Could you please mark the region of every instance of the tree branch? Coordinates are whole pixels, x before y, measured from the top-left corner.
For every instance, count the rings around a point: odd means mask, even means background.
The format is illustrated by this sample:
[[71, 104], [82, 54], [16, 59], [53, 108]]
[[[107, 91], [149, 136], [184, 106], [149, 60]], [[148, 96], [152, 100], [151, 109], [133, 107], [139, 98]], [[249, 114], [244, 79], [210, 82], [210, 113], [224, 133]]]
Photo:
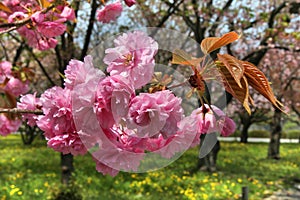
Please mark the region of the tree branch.
[[43, 113], [43, 111], [39, 109], [33, 110], [24, 109], [12, 108], [0, 108], [0, 113], [5, 113], [20, 114], [33, 114], [42, 115]]
[[222, 17], [224, 12], [227, 11], [227, 10], [230, 6], [232, 4], [233, 0], [228, 0], [224, 7], [222, 9], [221, 14], [218, 15], [214, 23], [210, 29], [209, 32], [210, 36], [214, 36], [215, 34], [215, 32], [218, 26], [218, 22], [219, 22], [221, 17]]
[[21, 55], [21, 54], [24, 49], [24, 44], [26, 43], [22, 42], [16, 51], [16, 53], [13, 60], [12, 65], [15, 66], [18, 60]]
[[33, 52], [32, 49], [30, 49], [27, 45], [27, 49], [29, 53], [30, 53], [41, 69], [48, 80], [52, 86], [55, 86], [56, 85], [51, 78], [45, 69], [45, 67], [43, 65]]
[[86, 32], [84, 45], [82, 50], [81, 53], [80, 60], [83, 60], [87, 53], [89, 44], [90, 42], [92, 32], [95, 19], [96, 13], [96, 11], [98, 7], [97, 0], [93, 0], [92, 3], [91, 7], [91, 11], [89, 21], [88, 27]]
[[[32, 22], [31, 19], [31, 17], [30, 17], [11, 23], [4, 23], [0, 24], [0, 28], [9, 28], [0, 32], [0, 35], [6, 33], [10, 32], [17, 29], [18, 28], [22, 26]], [[57, 5], [53, 4], [48, 7], [41, 10], [41, 12], [45, 14], [46, 13], [52, 9]]]
[[4, 54], [6, 60], [9, 60], [9, 56], [8, 55], [5, 47], [1, 40], [0, 39], [0, 44], [3, 50]]
[[184, 1], [185, 0], [182, 0], [177, 4], [176, 5], [177, 1], [174, 1], [174, 3], [168, 4], [166, 1], [165, 3], [169, 5], [169, 7], [166, 15], [163, 16], [163, 17], [158, 24], [159, 25], [154, 26], [156, 27], [155, 30], [149, 35], [152, 37], [156, 34], [159, 28], [163, 26], [164, 23], [168, 20], [171, 15], [175, 13], [176, 9], [177, 11], [179, 7]]

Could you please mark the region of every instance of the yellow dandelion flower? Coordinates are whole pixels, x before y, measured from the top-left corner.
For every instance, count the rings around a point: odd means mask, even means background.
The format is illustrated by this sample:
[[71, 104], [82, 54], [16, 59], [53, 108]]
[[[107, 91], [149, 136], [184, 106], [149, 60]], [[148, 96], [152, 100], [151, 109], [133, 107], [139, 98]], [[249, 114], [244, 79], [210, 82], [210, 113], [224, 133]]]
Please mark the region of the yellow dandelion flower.
[[204, 193], [203, 195], [202, 193], [202, 198], [203, 200], [207, 200], [208, 199], [208, 195]]
[[44, 184], [45, 187], [49, 187], [49, 183], [46, 181]]
[[133, 178], [136, 178], [138, 176], [135, 174], [131, 174], [132, 179]]
[[13, 188], [10, 192], [9, 195], [12, 196], [16, 193], [20, 191], [20, 189], [16, 187], [17, 188]]
[[269, 181], [268, 180], [267, 185], [273, 185], [274, 184], [273, 181]]

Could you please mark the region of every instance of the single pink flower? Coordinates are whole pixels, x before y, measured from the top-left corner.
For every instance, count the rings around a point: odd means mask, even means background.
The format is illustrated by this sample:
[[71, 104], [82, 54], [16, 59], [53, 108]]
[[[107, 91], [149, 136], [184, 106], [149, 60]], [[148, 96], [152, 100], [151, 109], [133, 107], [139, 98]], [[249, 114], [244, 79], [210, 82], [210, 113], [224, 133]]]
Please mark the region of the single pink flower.
[[135, 88], [137, 89], [148, 83], [151, 79], [154, 72], [154, 68], [155, 64], [154, 57], [157, 52], [158, 48], [158, 44], [151, 37], [147, 36], [145, 32], [139, 31], [135, 31], [131, 33], [125, 33], [120, 36], [114, 40], [115, 48], [110, 48], [105, 51], [106, 55], [104, 58], [104, 63], [108, 65], [107, 70], [112, 75], [119, 74], [129, 79], [133, 82]]
[[136, 4], [136, 1], [134, 0], [125, 0], [125, 4], [129, 7], [130, 7], [135, 4]]
[[64, 18], [65, 19], [71, 21], [75, 20], [76, 16], [75, 17], [75, 13], [73, 9], [67, 6], [64, 6], [60, 14], [59, 15], [60, 18]]
[[22, 81], [17, 78], [11, 77], [7, 83], [4, 88], [4, 90], [8, 91], [12, 94], [17, 97], [18, 96], [22, 94], [24, 94], [28, 92], [29, 90], [29, 85], [28, 81], [22, 82], [24, 81]]
[[233, 133], [235, 129], [235, 125], [234, 121], [227, 116], [224, 112], [212, 104], [210, 109], [208, 105], [204, 104], [205, 108], [205, 110], [204, 108], [205, 113], [203, 113], [203, 107], [201, 107], [197, 109], [192, 112], [191, 116], [197, 119], [198, 123], [198, 132], [202, 133], [202, 134], [206, 133], [219, 132], [224, 136], [227, 136]]
[[[20, 100], [21, 101], [17, 103], [17, 108], [21, 109], [32, 110], [41, 109], [42, 105], [42, 104], [39, 99], [40, 98], [36, 98], [36, 93], [32, 94], [27, 94], [23, 96], [21, 96]], [[37, 115], [33, 114], [22, 114], [22, 118], [24, 121], [27, 120], [27, 124], [32, 127], [36, 125]]]
[[121, 15], [123, 8], [122, 9], [122, 4], [120, 2], [117, 2], [107, 5], [101, 9], [97, 11], [97, 20], [103, 23], [109, 23], [110, 21], [114, 21]]
[[[65, 71], [64, 70], [66, 79], [65, 77], [64, 83], [65, 87], [72, 90], [76, 85], [85, 83], [86, 84], [91, 80], [96, 78], [99, 82], [100, 81], [105, 77], [105, 75], [102, 71], [95, 68], [94, 69], [92, 56], [89, 55], [84, 58], [84, 62], [82, 62], [78, 60], [72, 59], [69, 63]], [[88, 85], [85, 86], [88, 87]]]
[[53, 21], [45, 21], [37, 24], [37, 29], [42, 36], [49, 38], [55, 37], [61, 35], [65, 32], [66, 28], [67, 27], [63, 24], [59, 22]]
[[32, 46], [42, 51], [47, 50], [53, 48], [55, 48], [56, 44], [57, 46], [58, 41], [54, 38], [47, 38], [43, 37], [38, 40], [38, 41], [39, 42]]
[[220, 127], [221, 131], [221, 135], [226, 137], [232, 134], [236, 129], [236, 125], [234, 121], [230, 118], [226, 116], [223, 117], [223, 118], [219, 120], [219, 122], [218, 126]]
[[141, 93], [137, 96], [131, 100], [131, 104], [129, 110], [128, 118], [128, 122], [127, 126], [131, 129], [136, 130], [136, 135], [143, 138], [148, 137], [157, 136], [157, 134], [162, 134], [163, 138], [167, 138], [177, 133], [177, 124], [183, 117], [183, 111], [180, 105], [182, 100], [178, 98], [169, 90], [165, 90], [150, 94], [148, 93]]

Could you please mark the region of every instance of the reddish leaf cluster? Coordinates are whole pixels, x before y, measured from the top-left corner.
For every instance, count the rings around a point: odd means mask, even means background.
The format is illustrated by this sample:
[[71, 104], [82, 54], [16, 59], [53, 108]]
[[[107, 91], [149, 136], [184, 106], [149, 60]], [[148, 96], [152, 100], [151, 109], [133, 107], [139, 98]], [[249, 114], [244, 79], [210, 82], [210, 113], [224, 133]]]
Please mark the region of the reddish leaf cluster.
[[[217, 58], [213, 61], [214, 65], [213, 70], [219, 73], [213, 73], [220, 77], [221, 79], [226, 91], [229, 93], [240, 102], [250, 115], [251, 111], [249, 104], [254, 104], [253, 100], [249, 94], [249, 85], [273, 104], [273, 106], [282, 111], [282, 104], [276, 99], [267, 79], [263, 72], [259, 70], [256, 66], [251, 63], [244, 61], [238, 59], [228, 54], [217, 54]], [[193, 79], [193, 83], [202, 83], [203, 78], [206, 70], [204, 69], [207, 65], [207, 62], [203, 67], [199, 69], [199, 63], [204, 62], [207, 56], [214, 51], [235, 41], [239, 38], [238, 34], [234, 32], [230, 32], [220, 37], [208, 37], [202, 41], [200, 46], [205, 56], [198, 58], [193, 58], [185, 52], [181, 50], [176, 50], [173, 54], [173, 58], [172, 63], [177, 64], [188, 65], [192, 67], [194, 73], [191, 77]], [[199, 86], [191, 83], [191, 86], [199, 90]], [[198, 93], [203, 95], [203, 87], [201, 87], [201, 91]], [[200, 65], [203, 66], [203, 63]], [[195, 78], [198, 80], [194, 80]]]

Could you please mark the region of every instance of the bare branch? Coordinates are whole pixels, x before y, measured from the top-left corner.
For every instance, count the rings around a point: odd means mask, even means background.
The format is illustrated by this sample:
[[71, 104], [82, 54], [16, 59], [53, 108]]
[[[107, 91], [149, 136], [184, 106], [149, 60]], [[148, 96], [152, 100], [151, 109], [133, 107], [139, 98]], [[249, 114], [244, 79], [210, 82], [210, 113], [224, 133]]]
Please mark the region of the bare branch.
[[91, 8], [92, 6], [91, 10], [89, 22], [88, 27], [86, 33], [85, 40], [83, 48], [81, 52], [80, 60], [83, 60], [86, 55], [90, 41], [92, 32], [95, 19], [96, 13], [96, 11], [98, 7], [97, 0], [93, 0], [92, 3]]
[[33, 52], [31, 48], [30, 50], [29, 46], [27, 49], [29, 53], [30, 53], [41, 69], [48, 80], [51, 84], [53, 86], [55, 86], [56, 85], [51, 78], [45, 69], [45, 67], [43, 65]]
[[224, 7], [223, 6], [221, 14], [218, 15], [214, 23], [210, 29], [209, 32], [210, 36], [214, 36], [216, 30], [219, 24], [220, 23], [218, 23], [223, 15], [224, 12], [227, 11], [227, 10], [230, 6], [232, 4], [233, 0], [228, 0]]
[[33, 110], [24, 109], [12, 108], [0, 108], [0, 113], [5, 113], [20, 114], [33, 114], [42, 115], [43, 113], [43, 111], [39, 109]]

